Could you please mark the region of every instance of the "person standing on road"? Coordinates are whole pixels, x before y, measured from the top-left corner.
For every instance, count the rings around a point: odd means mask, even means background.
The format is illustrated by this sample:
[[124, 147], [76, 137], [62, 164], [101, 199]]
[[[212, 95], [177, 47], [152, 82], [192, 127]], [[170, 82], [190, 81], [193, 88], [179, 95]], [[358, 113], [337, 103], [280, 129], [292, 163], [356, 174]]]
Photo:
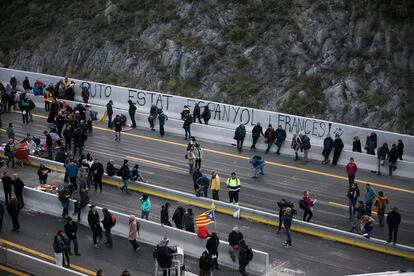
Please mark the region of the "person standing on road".
[[78, 199], [75, 203], [75, 211], [73, 214], [73, 215], [77, 214], [78, 223], [81, 219], [81, 215], [82, 209], [86, 207], [89, 203], [89, 199], [88, 190], [86, 187], [80, 187], [79, 192], [79, 201]]
[[250, 149], [251, 150], [255, 151], [256, 149], [256, 144], [260, 136], [264, 136], [263, 129], [260, 123], [261, 122], [257, 122], [255, 126], [253, 127], [252, 132], [252, 139], [253, 141], [251, 146]]
[[104, 169], [102, 164], [96, 157], [90, 169], [92, 172], [92, 176], [95, 188], [95, 191], [96, 193], [99, 185], [100, 192], [102, 192], [102, 178], [104, 174]]
[[88, 223], [91, 228], [93, 236], [93, 241], [95, 249], [96, 248], [100, 248], [98, 247], [97, 238], [99, 237], [101, 241], [102, 237], [102, 229], [100, 225], [100, 218], [95, 206], [91, 204], [90, 209], [90, 210], [88, 214]]
[[208, 197], [208, 189], [210, 185], [210, 181], [206, 175], [201, 175], [203, 176], [198, 177], [196, 181], [197, 187], [196, 195], [198, 196], [202, 196], [206, 198]]
[[253, 167], [255, 171], [254, 174], [253, 178], [257, 178], [259, 174], [264, 175], [263, 169], [265, 165], [265, 161], [263, 160], [261, 156], [255, 155], [249, 161], [249, 162]]
[[62, 215], [63, 218], [66, 218], [68, 215], [69, 205], [70, 203], [71, 193], [67, 185], [66, 185], [59, 189], [58, 194], [58, 198], [63, 208]]
[[50, 134], [46, 131], [44, 131], [44, 134], [46, 138], [46, 145], [47, 149], [48, 157], [49, 160], [53, 160], [53, 140]]
[[285, 248], [289, 248], [292, 247], [292, 240], [290, 230], [293, 219], [293, 213], [292, 208], [288, 207], [286, 207], [283, 212], [281, 219], [282, 222], [286, 233], [287, 238], [283, 245], [284, 245]]
[[126, 194], [130, 194], [128, 190], [128, 182], [129, 184], [131, 174], [128, 165], [128, 161], [129, 160], [125, 159], [118, 173], [121, 177], [124, 184], [120, 189], [122, 192], [126, 191]]
[[329, 157], [330, 153], [332, 150], [334, 146], [334, 142], [329, 133], [325, 139], [324, 138], [323, 145], [323, 150], [322, 155], [324, 156], [324, 160], [322, 162], [323, 165], [329, 164], [330, 160]]
[[398, 139], [397, 148], [398, 156], [399, 160], [403, 160], [402, 155], [403, 157], [404, 149], [404, 144], [401, 139]]
[[211, 180], [210, 188], [212, 192], [213, 201], [214, 200], [219, 200], [220, 182], [220, 178], [217, 172], [214, 171], [210, 174], [212, 175]]
[[208, 125], [208, 121], [210, 120], [211, 116], [211, 112], [207, 103], [204, 107], [203, 113], [202, 113], [201, 117], [204, 121], [205, 124]]
[[304, 209], [303, 220], [303, 221], [310, 222], [310, 221], [313, 216], [313, 212], [314, 201], [312, 200], [308, 191], [304, 191], [302, 200], [300, 204], [303, 209]]
[[22, 181], [17, 173], [13, 174], [13, 183], [15, 195], [19, 203], [22, 208], [24, 207], [23, 195], [24, 185], [23, 181]]
[[397, 148], [395, 144], [393, 144], [391, 150], [390, 149], [388, 160], [389, 158], [389, 176], [392, 176], [393, 173], [397, 168], [396, 164], [398, 159], [398, 152]]
[[379, 191], [378, 194], [377, 198], [374, 205], [375, 210], [377, 213], [378, 218], [379, 222], [379, 224], [382, 228], [384, 225], [384, 219], [387, 208], [388, 203], [388, 198], [384, 195], [383, 191]]
[[238, 226], [235, 226], [229, 234], [228, 238], [229, 248], [229, 253], [232, 260], [234, 263], [236, 260], [236, 256], [238, 256], [239, 244], [240, 241], [244, 238], [242, 232], [241, 234], [240, 230]]
[[295, 161], [298, 161], [299, 159], [298, 153], [302, 143], [301, 139], [298, 134], [294, 134], [292, 139], [291, 146], [295, 153]]
[[108, 128], [112, 128], [112, 124], [113, 108], [113, 102], [111, 99], [106, 105], [106, 110], [108, 118]]
[[199, 276], [209, 276], [211, 275], [212, 267], [213, 267], [211, 255], [205, 250], [199, 259]]
[[12, 142], [15, 140], [15, 134], [13, 126], [12, 122], [11, 124], [10, 122], [6, 131], [7, 138], [10, 140], [11, 138]]
[[13, 141], [13, 139], [9, 139], [7, 144], [6, 145], [4, 149], [4, 153], [7, 158], [6, 166], [9, 167], [10, 162], [11, 163], [13, 170], [15, 167], [15, 161], [16, 151], [15, 144]]
[[68, 123], [63, 131], [63, 135], [65, 142], [65, 151], [71, 151], [72, 147], [73, 129], [71, 125], [69, 124]]
[[212, 270], [219, 270], [218, 263], [218, 249], [220, 242], [218, 237], [216, 233], [214, 232], [212, 232], [210, 238], [207, 240], [206, 245], [206, 249], [207, 249], [210, 256], [211, 256], [212, 262]]
[[270, 150], [276, 138], [275, 133], [275, 131], [271, 124], [269, 124], [267, 129], [266, 130], [264, 134], [265, 139], [265, 143], [267, 143], [267, 148], [265, 152], [266, 153], [268, 153]]
[[334, 152], [332, 164], [334, 166], [336, 166], [342, 151], [344, 147], [343, 141], [342, 140], [338, 134], [334, 136], [336, 137], [335, 138], [333, 146], [334, 146]]
[[170, 203], [166, 202], [165, 204], [161, 206], [160, 216], [161, 224], [169, 226], [172, 226], [171, 222], [169, 220], [169, 213]]
[[76, 190], [77, 190], [77, 181], [76, 181], [78, 173], [79, 168], [78, 165], [72, 157], [67, 165], [66, 163], [65, 174], [68, 179], [70, 184], [73, 185], [73, 189]]
[[245, 126], [244, 124], [240, 124], [236, 129], [235, 131], [234, 138], [236, 140], [237, 148], [238, 151], [241, 152], [243, 151], [243, 143], [246, 135], [246, 131]]
[[366, 192], [364, 196], [365, 206], [366, 210], [368, 215], [371, 216], [371, 214], [372, 206], [376, 197], [376, 193], [374, 189], [369, 185], [371, 184], [366, 184]]
[[147, 194], [142, 194], [141, 199], [140, 197], [141, 213], [141, 219], [144, 219], [149, 220], [149, 215], [151, 208], [151, 203], [150, 199]]
[[183, 119], [183, 128], [185, 131], [185, 136], [184, 140], [191, 139], [191, 125], [193, 122], [193, 118], [191, 114], [190, 113], [186, 113]]
[[74, 252], [76, 256], [81, 256], [79, 252], [78, 243], [77, 237], [78, 225], [71, 217], [67, 217], [67, 221], [64, 227], [64, 231], [69, 240], [69, 254], [72, 255], [71, 251], [71, 247], [70, 243], [72, 242], [74, 246]]
[[281, 127], [283, 126], [279, 125], [275, 132], [275, 136], [276, 140], [275, 143], [277, 147], [277, 149], [276, 154], [280, 155], [280, 151], [281, 147], [287, 136], [286, 131]]
[[187, 231], [194, 233], [195, 231], [194, 221], [194, 217], [193, 212], [191, 208], [188, 208], [186, 213], [184, 214], [183, 219], [184, 229]]
[[185, 213], [185, 209], [181, 206], [178, 206], [174, 212], [172, 219], [173, 220], [175, 224], [178, 229], [183, 229], [183, 218]]
[[389, 151], [388, 144], [386, 143], [384, 143], [382, 147], [379, 148], [377, 154], [378, 160], [378, 164], [377, 175], [381, 175], [381, 165], [382, 167], [385, 163], [385, 159], [386, 161], [388, 154], [389, 156]]
[[371, 134], [367, 136], [365, 148], [367, 152], [367, 154], [375, 155], [375, 150], [377, 147], [377, 135], [373, 131]]
[[357, 170], [357, 166], [354, 161], [354, 159], [355, 158], [351, 157], [349, 162], [346, 167], [347, 174], [348, 176], [349, 183], [349, 187], [350, 189], [353, 183], [354, 183]]
[[39, 179], [39, 183], [40, 185], [45, 184], [47, 184], [48, 174], [49, 172], [50, 174], [51, 170], [46, 168], [44, 164], [40, 164], [39, 168], [37, 172]]
[[116, 115], [114, 120], [113, 122], [115, 134], [115, 141], [117, 142], [121, 142], [121, 140], [122, 124], [121, 117], [118, 115]]
[[132, 124], [131, 128], [136, 128], [135, 114], [137, 109], [137, 108], [134, 103], [130, 100], [128, 100], [129, 107], [128, 112], [129, 113]]
[[253, 260], [253, 252], [251, 248], [247, 246], [244, 240], [240, 240], [239, 245], [240, 248], [239, 253], [239, 272], [240, 272], [242, 276], [244, 276], [248, 275], [246, 271], [246, 268], [250, 261]]
[[236, 173], [232, 171], [231, 176], [231, 177], [227, 179], [226, 184], [229, 191], [229, 200], [231, 204], [239, 205], [238, 204], [240, 187], [240, 179], [236, 177]]
[[203, 151], [200, 145], [200, 144], [197, 143], [194, 148], [195, 158], [195, 168], [201, 169], [201, 163], [203, 156]]
[[162, 138], [165, 134], [164, 127], [165, 123], [168, 119], [167, 114], [166, 116], [162, 109], [159, 110], [158, 118], [160, 130], [158, 131], [160, 131], [160, 135]]
[[109, 247], [112, 247], [112, 243], [111, 228], [115, 225], [116, 221], [115, 215], [111, 214], [111, 213], [107, 208], [103, 208], [102, 211], [104, 217], [102, 221], [101, 220], [104, 229], [105, 231], [106, 242], [104, 244]]
[[6, 206], [12, 195], [12, 188], [13, 182], [12, 178], [8, 176], [6, 171], [4, 171], [3, 174], [2, 178], [1, 178], [3, 185], [5, 200]]
[[134, 251], [137, 252], [140, 250], [140, 246], [137, 241], [137, 234], [139, 230], [138, 223], [135, 216], [134, 215], [130, 215], [129, 218], [129, 230], [128, 239], [133, 248]]
[[[188, 161], [189, 170], [189, 174], [194, 176], [193, 169], [195, 161], [195, 155], [194, 148], [189, 149], [186, 154], [187, 163]], [[194, 170], [196, 171], [199, 169]]]
[[154, 104], [152, 104], [150, 108], [150, 110], [148, 118], [148, 123], [149, 121], [151, 131], [155, 131], [155, 127], [154, 129], [155, 124], [154, 123], [158, 115], [158, 107]]
[[387, 218], [387, 222], [389, 230], [388, 234], [388, 238], [387, 243], [389, 243], [392, 241], [395, 246], [397, 242], [397, 240], [398, 228], [401, 222], [401, 216], [399, 212], [397, 207], [393, 207], [392, 211], [388, 213]]
[[201, 117], [201, 109], [199, 105], [199, 103], [195, 103], [195, 105], [193, 111], [193, 122], [196, 123], [197, 118], [199, 122], [201, 124], [202, 124]]
[[13, 228], [12, 232], [19, 232], [20, 227], [19, 222], [18, 216], [20, 211], [22, 207], [16, 198], [17, 197], [12, 196], [9, 201], [7, 205], [7, 209], [8, 213], [11, 218], [13, 226]]
[[360, 195], [360, 191], [358, 186], [356, 182], [353, 182], [352, 186], [348, 189], [347, 198], [348, 196], [349, 214], [349, 219], [352, 220], [355, 213], [355, 206]]
[[4, 214], [4, 212], [5, 214], [3, 205], [0, 201], [0, 233], [2, 233], [3, 222]]
[[64, 260], [63, 256], [65, 248], [65, 246], [62, 236], [63, 238], [63, 232], [62, 230], [58, 230], [57, 234], [54, 237], [53, 243], [53, 247], [55, 258], [55, 264], [59, 266], [65, 265], [64, 264]]

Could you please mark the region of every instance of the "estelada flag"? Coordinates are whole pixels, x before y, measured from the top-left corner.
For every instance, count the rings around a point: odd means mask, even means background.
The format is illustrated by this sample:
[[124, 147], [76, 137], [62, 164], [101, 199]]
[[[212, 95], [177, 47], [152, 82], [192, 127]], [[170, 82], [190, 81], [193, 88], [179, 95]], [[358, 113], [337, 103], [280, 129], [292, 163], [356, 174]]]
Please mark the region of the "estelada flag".
[[214, 210], [209, 210], [196, 217], [195, 221], [198, 228], [200, 226], [205, 226], [211, 224], [211, 223], [215, 223], [215, 219]]

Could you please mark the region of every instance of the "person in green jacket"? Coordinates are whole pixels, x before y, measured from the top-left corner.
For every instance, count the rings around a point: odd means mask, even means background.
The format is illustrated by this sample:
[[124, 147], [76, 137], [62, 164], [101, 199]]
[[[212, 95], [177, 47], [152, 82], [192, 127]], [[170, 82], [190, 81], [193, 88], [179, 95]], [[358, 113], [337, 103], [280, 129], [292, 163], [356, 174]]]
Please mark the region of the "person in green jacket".
[[243, 144], [246, 134], [245, 124], [241, 124], [236, 128], [234, 138], [237, 142], [237, 148], [239, 152], [242, 152], [243, 148]]
[[141, 218], [144, 219], [149, 220], [149, 214], [151, 207], [151, 202], [147, 194], [143, 194], [141, 198], [140, 197], [141, 209]]

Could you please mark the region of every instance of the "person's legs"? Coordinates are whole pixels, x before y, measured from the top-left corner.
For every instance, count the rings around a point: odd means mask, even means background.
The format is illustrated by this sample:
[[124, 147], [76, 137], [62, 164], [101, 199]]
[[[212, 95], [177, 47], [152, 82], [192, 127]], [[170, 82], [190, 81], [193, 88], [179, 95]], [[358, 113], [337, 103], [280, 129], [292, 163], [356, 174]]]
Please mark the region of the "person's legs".
[[355, 175], [348, 175], [349, 184], [349, 188], [351, 188], [352, 184], [353, 184], [355, 179]]
[[353, 206], [354, 208], [353, 200], [349, 199], [348, 198], [349, 212], [349, 219], [352, 219], [353, 217]]
[[393, 243], [394, 245], [398, 242], [397, 241], [398, 227], [397, 227], [393, 229]]
[[234, 192], [230, 191], [229, 192], [229, 202], [232, 203], [233, 203], [234, 199]]
[[372, 204], [374, 203], [370, 202], [366, 202], [365, 204], [367, 213], [370, 217], [371, 216], [371, 212]]
[[255, 149], [255, 146], [257, 142], [259, 137], [254, 136], [253, 138], [252, 136], [253, 140], [252, 144], [250, 148], [251, 149]]
[[287, 236], [286, 244], [290, 246], [291, 246], [292, 243], [291, 238], [290, 228], [285, 227], [285, 231]]
[[308, 215], [307, 222], [311, 222], [310, 221], [313, 216], [313, 213], [311, 209], [308, 209]]
[[53, 160], [53, 146], [49, 146], [47, 147], [48, 153], [48, 159]]
[[112, 245], [111, 228], [105, 228], [106, 243], [109, 245]]
[[76, 255], [79, 255], [79, 250], [77, 238], [76, 236], [72, 241], [74, 245], [74, 251]]
[[264, 152], [267, 153], [269, 152], [271, 148], [273, 143], [270, 141], [266, 144], [268, 144], [267, 147], [266, 151]]
[[98, 181], [98, 185], [101, 192], [102, 192], [102, 177], [100, 176], [97, 177]]
[[109, 114], [108, 117], [108, 128], [112, 128], [112, 114], [111, 117]]
[[212, 190], [213, 198], [215, 200], [219, 200], [219, 191], [217, 190]]
[[384, 226], [384, 216], [385, 216], [384, 212], [378, 211], [377, 213], [379, 220], [379, 224], [380, 226]]
[[238, 205], [239, 197], [239, 191], [235, 191], [234, 194], [234, 196], [235, 204]]
[[164, 136], [164, 125], [160, 125], [160, 136]]
[[94, 245], [97, 245], [97, 241], [98, 231], [96, 227], [92, 227], [93, 241]]
[[307, 162], [308, 160], [308, 154], [309, 150], [307, 149], [308, 150], [304, 150], [304, 160], [302, 161]]

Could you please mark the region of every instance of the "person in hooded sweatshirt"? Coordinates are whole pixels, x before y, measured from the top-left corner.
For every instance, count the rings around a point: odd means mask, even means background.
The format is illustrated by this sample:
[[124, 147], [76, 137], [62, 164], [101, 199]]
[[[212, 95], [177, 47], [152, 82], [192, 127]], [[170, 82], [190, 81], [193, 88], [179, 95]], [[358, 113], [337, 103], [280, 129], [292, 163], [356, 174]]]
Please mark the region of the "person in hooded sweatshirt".
[[210, 238], [207, 240], [206, 247], [211, 257], [212, 261], [213, 270], [219, 270], [218, 263], [218, 249], [220, 242], [218, 237], [216, 233], [214, 232], [212, 232]]
[[171, 267], [172, 263], [173, 253], [175, 253], [175, 250], [169, 247], [168, 246], [169, 240], [167, 237], [163, 237], [163, 238], [158, 244], [154, 252], [154, 257], [157, 261], [159, 266], [163, 269], [163, 276], [165, 276], [170, 275], [170, 271], [169, 268]]
[[239, 271], [243, 276], [248, 275], [246, 271], [246, 268], [249, 263], [253, 258], [253, 253], [252, 249], [248, 247], [243, 239], [241, 241], [240, 239], [239, 246], [240, 250], [239, 251]]
[[229, 251], [232, 261], [235, 262], [236, 260], [236, 254], [239, 249], [239, 242], [244, 238], [242, 232], [241, 234], [240, 230], [238, 226], [235, 226], [230, 233], [228, 238], [229, 246]]

